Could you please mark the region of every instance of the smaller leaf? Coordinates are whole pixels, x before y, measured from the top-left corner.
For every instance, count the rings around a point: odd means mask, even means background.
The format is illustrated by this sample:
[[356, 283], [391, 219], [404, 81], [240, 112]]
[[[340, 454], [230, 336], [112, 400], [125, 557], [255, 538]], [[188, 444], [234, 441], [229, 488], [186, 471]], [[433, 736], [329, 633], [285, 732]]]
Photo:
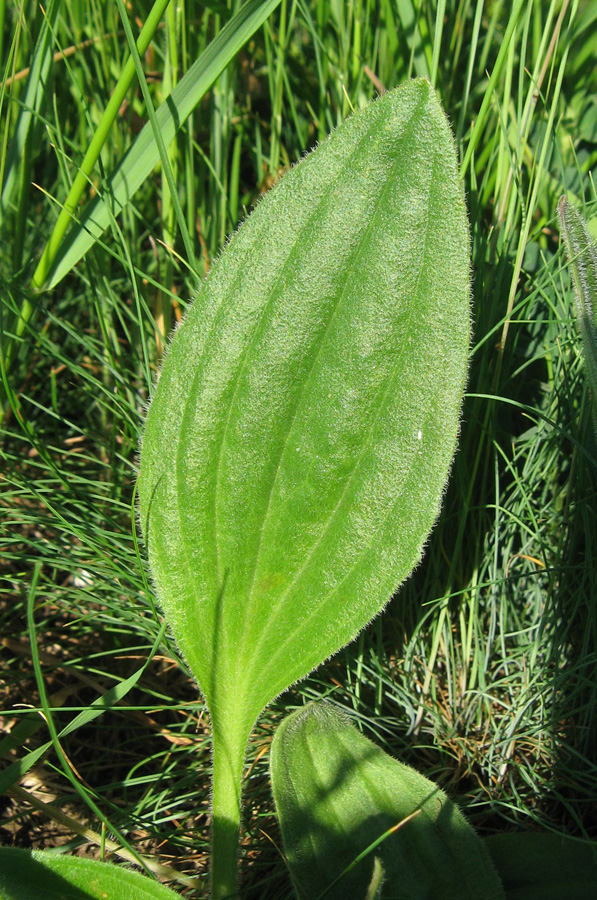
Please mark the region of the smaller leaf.
[[547, 832], [543, 833], [509, 833], [496, 835], [485, 839], [485, 845], [503, 882], [507, 900], [593, 900], [597, 895], [597, 844], [591, 845], [566, 837]]
[[577, 322], [581, 338], [587, 378], [591, 389], [593, 422], [597, 434], [597, 331], [595, 315], [595, 304], [597, 304], [597, 248], [591, 237], [586, 223], [582, 216], [562, 197], [559, 203], [559, 212], [562, 234], [570, 266], [571, 276], [575, 290]]
[[111, 864], [89, 859], [65, 856], [43, 851], [31, 851], [5, 847], [0, 849], [0, 900], [107, 900], [175, 900], [179, 895], [157, 882], [138, 873]]
[[303, 900], [363, 900], [375, 879], [375, 856], [384, 874], [374, 896], [407, 900], [505, 900], [504, 893], [485, 846], [452, 801], [438, 787], [411, 768], [395, 760], [362, 735], [330, 704], [311, 705], [286, 718], [278, 730], [272, 744], [271, 765], [272, 784], [285, 851], [298, 896]]

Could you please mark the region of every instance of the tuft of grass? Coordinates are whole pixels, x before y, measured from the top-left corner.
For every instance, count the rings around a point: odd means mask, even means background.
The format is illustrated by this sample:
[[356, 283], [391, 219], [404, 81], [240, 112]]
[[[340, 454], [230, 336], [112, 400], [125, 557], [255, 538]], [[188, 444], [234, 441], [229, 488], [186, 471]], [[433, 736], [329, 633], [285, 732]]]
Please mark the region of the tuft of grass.
[[[0, 5], [0, 172], [3, 188], [0, 257], [1, 335], [0, 608], [3, 778], [9, 782], [0, 823], [1, 841], [21, 846], [62, 846], [70, 852], [109, 856], [126, 843], [144, 860], [157, 859], [161, 877], [186, 896], [204, 895], [209, 817], [209, 731], [201, 701], [168, 632], [136, 682], [162, 627], [136, 535], [134, 504], [135, 465], [141, 421], [169, 332], [227, 237], [268, 186], [343, 118], [411, 75], [432, 77], [457, 134], [472, 228], [474, 345], [459, 448], [444, 506], [422, 565], [381, 617], [352, 645], [266, 711], [256, 731], [247, 763], [244, 893], [278, 899], [288, 892], [267, 778], [267, 749], [284, 711], [322, 695], [341, 705], [382, 745], [442, 783], [482, 833], [530, 826], [594, 839], [597, 831], [597, 606], [597, 451], [567, 263], [560, 245], [556, 213], [563, 192], [596, 232], [597, 95], [595, 6], [572, 0], [520, 3], [285, 0], [235, 56], [165, 149], [177, 190], [174, 198], [160, 164], [96, 244], [51, 292], [32, 289], [35, 269], [128, 59], [127, 37], [115, 3], [33, 3]], [[186, 2], [168, 8], [143, 56], [147, 93], [133, 80], [84, 192], [87, 200], [106, 192], [110, 177], [148, 119], [147, 96], [157, 108], [241, 5], [231, 1], [202, 5]], [[50, 742], [49, 718], [57, 735], [110, 690], [119, 696], [105, 712], [58, 739], [28, 767], [28, 755]], [[137, 37], [153, 6], [137, 2], [130, 26]], [[181, 236], [186, 228], [197, 264], [195, 272]], [[39, 665], [33, 665], [29, 631], [39, 649]], [[21, 328], [18, 318], [28, 303], [33, 313]]]

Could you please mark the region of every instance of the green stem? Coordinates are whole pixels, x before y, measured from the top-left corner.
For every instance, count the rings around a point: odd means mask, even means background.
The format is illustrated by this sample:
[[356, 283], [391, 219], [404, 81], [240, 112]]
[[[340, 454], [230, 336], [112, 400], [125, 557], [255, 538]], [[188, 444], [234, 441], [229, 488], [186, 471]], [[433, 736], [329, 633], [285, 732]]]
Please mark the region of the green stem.
[[248, 739], [231, 740], [226, 735], [226, 730], [219, 728], [212, 718], [213, 738], [212, 813], [212, 857], [211, 870], [212, 900], [221, 900], [236, 897], [240, 828], [240, 806], [245, 750]]

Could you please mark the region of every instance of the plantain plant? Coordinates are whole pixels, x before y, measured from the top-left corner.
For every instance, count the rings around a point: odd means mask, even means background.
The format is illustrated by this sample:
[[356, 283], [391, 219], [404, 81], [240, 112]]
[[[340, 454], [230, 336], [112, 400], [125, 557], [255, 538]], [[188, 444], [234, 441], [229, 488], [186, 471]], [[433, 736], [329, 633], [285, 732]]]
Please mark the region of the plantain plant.
[[[159, 601], [209, 708], [213, 740], [213, 826], [211, 879], [213, 900], [236, 896], [244, 758], [253, 727], [265, 705], [347, 643], [381, 610], [417, 563], [437, 514], [456, 444], [469, 345], [469, 239], [466, 212], [451, 132], [431, 84], [422, 78], [404, 84], [350, 118], [277, 184], [234, 236], [210, 272], [171, 343], [146, 420], [138, 484], [140, 522]], [[597, 880], [594, 849], [541, 836], [505, 835], [482, 842], [441, 789], [368, 742], [332, 706], [310, 706], [285, 719], [273, 741], [272, 784], [288, 863], [298, 898], [501, 900], [540, 895], [545, 900], [594, 897]], [[79, 900], [175, 897], [172, 891], [138, 874], [87, 860], [4, 849], [0, 850], [0, 900], [25, 900], [40, 896]], [[576, 277], [584, 292], [584, 232], [572, 213], [561, 207]]]
[[418, 561], [437, 513], [456, 443], [469, 343], [469, 229], [451, 132], [431, 84], [422, 79], [408, 82], [350, 118], [280, 181], [235, 235], [201, 287], [181, 327], [174, 335], [147, 418], [140, 457], [139, 514], [158, 598], [209, 709], [213, 739], [212, 889], [215, 900], [235, 894], [243, 768], [247, 743], [258, 716], [270, 701], [355, 637], [384, 606]]

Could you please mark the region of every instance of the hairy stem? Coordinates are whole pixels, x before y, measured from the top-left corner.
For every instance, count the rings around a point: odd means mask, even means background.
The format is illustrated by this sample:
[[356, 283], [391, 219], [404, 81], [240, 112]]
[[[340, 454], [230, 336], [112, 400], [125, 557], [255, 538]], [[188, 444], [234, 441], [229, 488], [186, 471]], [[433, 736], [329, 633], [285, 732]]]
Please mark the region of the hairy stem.
[[222, 900], [236, 896], [240, 827], [240, 805], [244, 758], [247, 740], [230, 740], [222, 729], [212, 720], [213, 731], [212, 834], [212, 864], [211, 872], [212, 900]]

